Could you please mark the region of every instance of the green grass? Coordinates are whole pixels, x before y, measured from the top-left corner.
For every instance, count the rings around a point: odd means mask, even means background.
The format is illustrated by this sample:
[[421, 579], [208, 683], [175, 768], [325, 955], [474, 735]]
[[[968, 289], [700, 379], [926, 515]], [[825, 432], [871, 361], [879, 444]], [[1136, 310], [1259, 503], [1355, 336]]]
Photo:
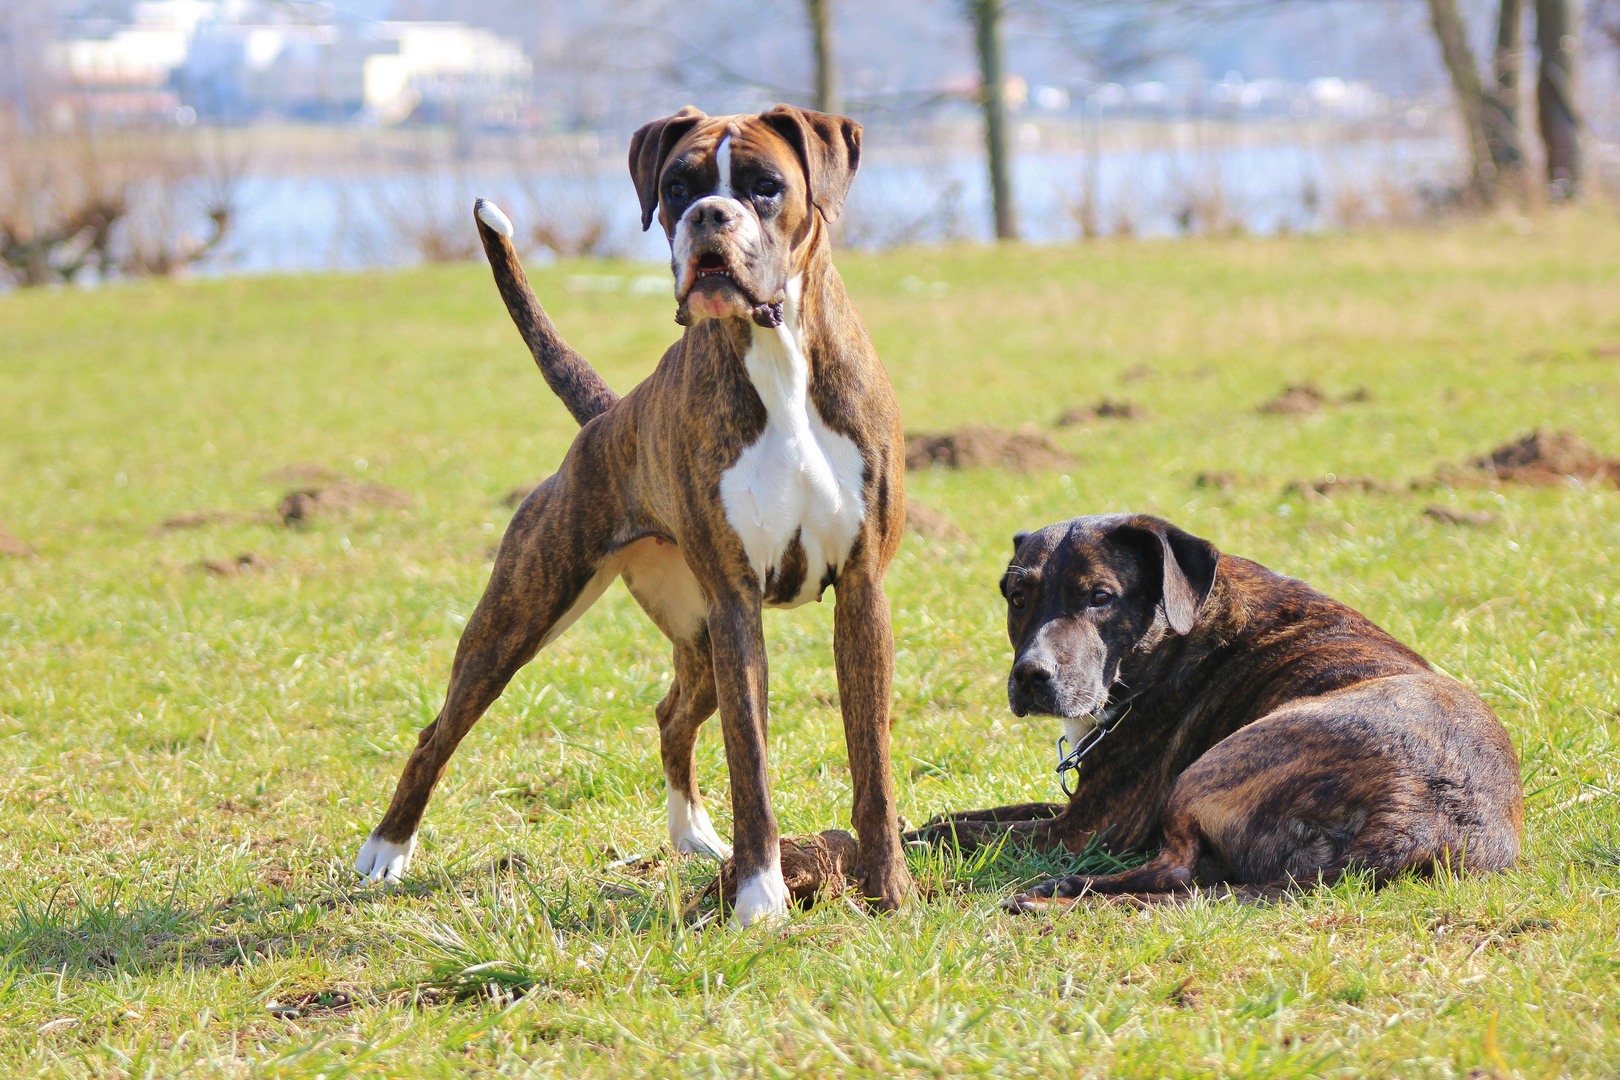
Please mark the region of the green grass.
[[[1620, 640], [1620, 492], [1599, 488], [1410, 490], [1408, 484], [1542, 424], [1572, 430], [1620, 456], [1620, 220], [1594, 208], [1534, 221], [1333, 237], [843, 254], [839, 262], [916, 431], [973, 423], [1046, 426], [1063, 408], [1124, 395], [1152, 414], [1051, 432], [1081, 462], [1064, 473], [911, 475], [909, 497], [955, 519], [967, 541], [908, 539], [888, 578], [896, 632], [895, 763], [905, 816], [1053, 796], [1051, 721], [1010, 717], [1002, 691], [1008, 657], [995, 583], [1015, 530], [1101, 510], [1152, 511], [1354, 604], [1483, 694], [1511, 730], [1527, 777], [1527, 837], [1522, 867], [1491, 879], [1402, 881], [1376, 894], [1355, 881], [1271, 908], [1206, 902], [1145, 913], [1093, 908], [1051, 921], [1000, 916], [997, 898], [1076, 859], [916, 860], [931, 899], [894, 918], [870, 918], [834, 903], [772, 931], [691, 930], [678, 907], [714, 873], [702, 860], [663, 861], [663, 796], [651, 710], [668, 678], [666, 646], [620, 588], [526, 669], [465, 743], [431, 806], [411, 879], [391, 894], [358, 886], [349, 864], [442, 691], [457, 633], [483, 587], [508, 488], [551, 470], [574, 431], [526, 357], [481, 266], [0, 295], [0, 517], [39, 557], [0, 559], [0, 1074], [86, 1076], [598, 1075], [1611, 1076], [1620, 1057]], [[847, 825], [849, 788], [830, 655], [830, 604], [768, 616], [775, 804], [788, 833]], [[537, 270], [534, 282], [566, 335], [622, 390], [644, 375], [676, 332], [668, 298], [567, 292], [568, 266]], [[365, 509], [300, 532], [248, 522], [157, 532], [165, 517], [198, 510], [269, 508], [287, 486], [265, 475], [304, 462], [407, 491], [412, 509]], [[1373, 400], [1304, 417], [1258, 415], [1255, 405], [1305, 378], [1336, 394], [1366, 385]], [[1395, 491], [1304, 502], [1282, 487], [1330, 472], [1389, 480]], [[700, 775], [724, 834], [730, 817], [717, 723], [700, 742]], [[1451, 528], [1421, 514], [1430, 501], [1495, 514], [1492, 526]], [[218, 578], [196, 564], [252, 550], [266, 569]], [[1213, 470], [1235, 474], [1233, 487], [1197, 486]]]

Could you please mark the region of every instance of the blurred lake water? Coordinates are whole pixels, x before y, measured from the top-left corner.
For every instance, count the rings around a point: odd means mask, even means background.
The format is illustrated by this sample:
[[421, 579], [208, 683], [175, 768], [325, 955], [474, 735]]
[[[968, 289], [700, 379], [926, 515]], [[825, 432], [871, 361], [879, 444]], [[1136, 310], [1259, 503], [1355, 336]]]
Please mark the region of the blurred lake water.
[[[1021, 231], [1029, 242], [1057, 242], [1082, 236], [1081, 220], [1088, 217], [1098, 235], [1166, 236], [1207, 231], [1310, 232], [1402, 213], [1400, 203], [1439, 198], [1460, 167], [1456, 142], [1444, 137], [1415, 137], [1199, 148], [1106, 149], [1094, 155], [1073, 151], [1025, 150], [1016, 157], [1015, 180]], [[597, 251], [653, 262], [668, 260], [668, 247], [659, 229], [639, 231], [639, 210], [629, 175], [617, 162], [601, 161], [594, 169], [535, 175], [485, 167], [336, 175], [280, 174], [263, 166], [240, 183], [238, 219], [224, 251], [202, 273], [257, 273], [398, 266], [422, 260], [420, 233], [438, 231], [478, 254], [471, 209], [474, 197], [492, 197], [510, 213], [521, 235], [540, 220], [565, 232], [598, 220], [605, 231]], [[867, 157], [839, 225], [844, 246], [873, 247], [990, 239], [989, 190], [982, 157], [958, 151], [902, 149]]]

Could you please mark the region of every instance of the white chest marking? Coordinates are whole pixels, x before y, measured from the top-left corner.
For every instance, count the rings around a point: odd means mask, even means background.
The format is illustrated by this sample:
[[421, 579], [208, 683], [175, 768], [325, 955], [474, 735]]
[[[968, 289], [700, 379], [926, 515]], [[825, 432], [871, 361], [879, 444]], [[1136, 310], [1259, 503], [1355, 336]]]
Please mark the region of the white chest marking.
[[796, 606], [817, 597], [825, 571], [841, 569], [864, 520], [864, 461], [854, 440], [827, 427], [807, 395], [808, 367], [799, 334], [798, 313], [803, 280], [795, 278], [789, 284], [782, 326], [773, 331], [757, 327], [745, 362], [746, 370], [765, 407], [768, 421], [760, 436], [721, 477], [720, 494], [728, 522], [739, 536], [754, 571], [762, 585], [797, 533], [804, 550], [807, 570], [799, 595], [781, 606]]

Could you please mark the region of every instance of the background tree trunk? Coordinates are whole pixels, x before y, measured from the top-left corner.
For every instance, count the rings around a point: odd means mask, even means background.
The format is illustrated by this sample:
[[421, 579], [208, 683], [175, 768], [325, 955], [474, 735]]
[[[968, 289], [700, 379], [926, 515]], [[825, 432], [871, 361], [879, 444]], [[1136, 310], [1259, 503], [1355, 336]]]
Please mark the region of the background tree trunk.
[[815, 72], [815, 107], [818, 111], [837, 114], [844, 110], [840, 91], [833, 23], [833, 0], [806, 0], [812, 35]]
[[1486, 119], [1485, 97], [1476, 59], [1468, 40], [1466, 28], [1458, 10], [1456, 0], [1428, 0], [1431, 18], [1446, 66], [1450, 75], [1467, 135], [1472, 166], [1470, 189], [1481, 204], [1488, 205], [1494, 200], [1497, 169], [1493, 161]]
[[1538, 121], [1545, 154], [1549, 191], [1554, 199], [1572, 198], [1580, 192], [1581, 164], [1579, 138], [1581, 124], [1575, 98], [1579, 43], [1570, 0], [1535, 0], [1539, 70], [1537, 86]]
[[1519, 119], [1521, 99], [1520, 81], [1523, 64], [1523, 0], [1500, 0], [1494, 58], [1494, 87], [1485, 99], [1485, 114], [1491, 157], [1498, 174], [1498, 183], [1522, 172], [1524, 161], [1523, 137]]
[[1011, 180], [1011, 162], [1008, 148], [1000, 24], [1004, 0], [970, 0], [982, 81], [980, 96], [985, 118], [985, 131], [994, 213], [995, 234], [998, 240], [1015, 240], [1019, 236]]

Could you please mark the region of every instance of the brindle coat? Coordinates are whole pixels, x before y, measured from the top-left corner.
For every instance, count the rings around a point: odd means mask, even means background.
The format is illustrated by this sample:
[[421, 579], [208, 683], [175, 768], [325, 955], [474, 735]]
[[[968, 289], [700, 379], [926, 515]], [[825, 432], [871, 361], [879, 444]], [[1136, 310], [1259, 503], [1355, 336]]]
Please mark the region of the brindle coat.
[[1349, 607], [1251, 561], [1229, 555], [1155, 517], [1116, 515], [1078, 518], [1015, 538], [1016, 554], [1002, 583], [1015, 657], [1008, 695], [1014, 712], [1058, 715], [1072, 727], [1117, 724], [1085, 757], [1069, 804], [1028, 804], [950, 815], [910, 836], [973, 846], [1004, 838], [1045, 851], [1061, 846], [1078, 853], [1097, 840], [1118, 853], [1164, 844], [1158, 856], [1137, 869], [1110, 875], [1057, 878], [1009, 902], [1014, 910], [1036, 910], [1094, 893], [1157, 893], [1222, 882], [1262, 885], [1329, 880], [1358, 867], [1381, 881], [1403, 871], [1449, 866], [1468, 871], [1500, 870], [1517, 861], [1522, 831], [1522, 789], [1517, 759], [1503, 726], [1476, 695]]
[[[487, 588], [460, 640], [443, 709], [422, 734], [369, 846], [381, 853], [360, 869], [379, 877], [380, 857], [408, 850], [430, 795], [457, 745], [517, 671], [622, 574], [632, 594], [674, 645], [674, 681], [656, 711], [666, 781], [712, 836], [692, 771], [698, 727], [719, 708], [731, 788], [738, 878], [780, 878], [777, 823], [770, 805], [766, 755], [768, 666], [761, 607], [817, 599], [829, 584], [835, 590], [834, 647], [865, 893], [885, 909], [899, 907], [913, 888], [902, 854], [890, 763], [889, 724], [893, 645], [883, 575], [900, 542], [905, 521], [903, 432], [890, 384], [831, 259], [828, 231], [858, 165], [861, 127], [850, 120], [782, 106], [759, 116], [710, 118], [690, 108], [639, 130], [629, 161], [647, 223], [660, 219], [676, 250], [678, 321], [688, 327], [647, 379], [620, 399], [556, 333], [525, 279], [503, 215], [481, 201], [477, 223], [501, 294], [550, 385], [583, 426], [557, 472], [524, 501], [507, 529]], [[767, 404], [745, 364], [758, 335], [776, 334], [787, 317], [808, 367], [807, 399], [828, 440], [849, 439], [860, 452], [856, 481], [863, 510], [850, 548], [837, 565], [808, 567], [802, 534], [795, 533], [765, 573], [752, 562], [722, 500], [721, 479], [767, 430]], [[700, 258], [725, 269], [693, 282]], [[726, 315], [694, 318], [688, 301]], [[741, 200], [731, 199], [733, 183], [752, 185]], [[756, 218], [738, 233], [737, 210]]]

